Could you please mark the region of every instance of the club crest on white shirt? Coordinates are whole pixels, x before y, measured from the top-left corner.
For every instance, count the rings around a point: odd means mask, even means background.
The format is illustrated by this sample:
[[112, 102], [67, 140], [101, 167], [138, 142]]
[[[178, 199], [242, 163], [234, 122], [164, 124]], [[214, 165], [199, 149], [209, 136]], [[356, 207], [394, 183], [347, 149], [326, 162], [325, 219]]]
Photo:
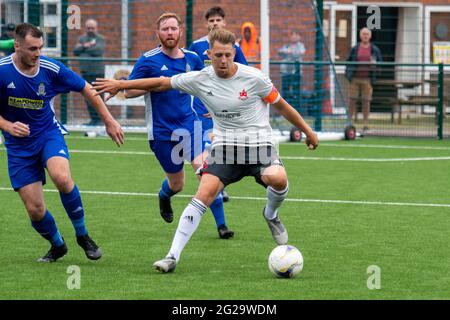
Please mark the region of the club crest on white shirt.
[[239, 99], [242, 100], [246, 100], [248, 99], [248, 95], [246, 90], [244, 88], [239, 94]]

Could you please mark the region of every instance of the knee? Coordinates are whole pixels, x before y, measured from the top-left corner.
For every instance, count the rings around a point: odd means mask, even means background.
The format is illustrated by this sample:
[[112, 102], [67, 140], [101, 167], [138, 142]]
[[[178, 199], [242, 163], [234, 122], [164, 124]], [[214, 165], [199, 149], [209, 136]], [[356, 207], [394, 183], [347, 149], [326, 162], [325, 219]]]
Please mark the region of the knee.
[[283, 179], [279, 178], [281, 179], [275, 179], [270, 185], [271, 187], [277, 191], [281, 191], [285, 190], [288, 186], [288, 181], [287, 179]]
[[55, 175], [52, 180], [59, 191], [65, 193], [69, 193], [73, 188], [73, 182], [70, 174], [65, 172], [62, 172]]
[[170, 181], [170, 187], [173, 192], [177, 193], [182, 191], [184, 187], [184, 181], [182, 180], [178, 180], [176, 181]]
[[46, 210], [45, 206], [43, 202], [31, 201], [26, 203], [25, 204], [26, 209], [28, 213], [28, 214], [33, 221], [39, 221], [44, 215]]
[[195, 198], [201, 201], [204, 205], [208, 207], [213, 203], [216, 198], [216, 193], [212, 190], [199, 190], [195, 196]]
[[274, 166], [267, 168], [264, 172], [262, 178], [263, 182], [267, 185], [278, 191], [281, 191], [286, 189], [288, 185], [288, 181], [287, 177], [286, 172], [283, 167], [279, 166]]

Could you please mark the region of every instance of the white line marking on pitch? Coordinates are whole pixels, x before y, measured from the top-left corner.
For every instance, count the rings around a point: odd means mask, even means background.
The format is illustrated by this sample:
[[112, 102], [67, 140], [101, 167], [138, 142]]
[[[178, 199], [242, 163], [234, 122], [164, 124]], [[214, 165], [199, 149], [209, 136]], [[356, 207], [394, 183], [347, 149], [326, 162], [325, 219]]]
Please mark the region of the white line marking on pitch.
[[[439, 207], [450, 208], [450, 204], [415, 203], [390, 202], [374, 201], [362, 201], [340, 200], [309, 199], [288, 198], [284, 201], [291, 202], [303, 202], [322, 203], [345, 204], [368, 205], [396, 206], [404, 206], [427, 207]], [[79, 191], [83, 194], [103, 195], [110, 196], [130, 196], [151, 197], [155, 197], [159, 195], [156, 193], [122, 192], [99, 191]], [[244, 200], [267, 201], [267, 198], [263, 197], [250, 197], [234, 196], [231, 198], [238, 200]], [[176, 197], [185, 198], [192, 198], [194, 195], [176, 195]], [[8, 188], [0, 187], [0, 191], [13, 191], [13, 188]], [[50, 192], [57, 193], [57, 190], [44, 189], [45, 192]]]
[[[281, 155], [281, 159], [286, 160], [309, 160], [338, 161], [343, 161], [366, 162], [395, 162], [418, 161], [431, 161], [450, 160], [450, 156], [436, 157], [427, 157], [405, 158], [358, 158], [324, 157], [309, 157], [285, 156]], [[149, 151], [124, 151], [102, 150], [85, 150], [73, 149], [69, 151], [72, 153], [101, 154], [118, 154], [127, 155], [150, 156], [154, 156], [155, 154]], [[0, 149], [1, 152], [5, 149]]]
[[280, 155], [282, 160], [288, 159], [289, 160], [314, 160], [337, 161], [347, 161], [370, 162], [395, 162], [418, 161], [429, 161], [446, 160], [450, 160], [450, 156], [438, 157], [427, 157], [405, 158], [351, 158], [329, 157], [306, 157], [288, 156], [284, 156]]
[[[450, 156], [445, 157], [428, 157], [406, 158], [350, 158], [328, 157], [312, 157], [290, 156], [281, 156], [282, 159], [293, 160], [317, 160], [340, 161], [350, 161], [373, 162], [385, 162], [392, 161], [396, 162], [409, 161], [427, 161], [446, 160], [450, 160]], [[105, 154], [114, 154], [137, 155], [154, 155], [154, 153], [148, 152], [126, 151], [119, 151], [85, 150], [81, 150], [75, 149], [69, 151], [72, 153], [82, 153]]]
[[[395, 145], [359, 144], [354, 144], [348, 143], [342, 144], [324, 143], [320, 143], [320, 146], [332, 147], [347, 148], [369, 148], [392, 149], [400, 149], [423, 150], [450, 150], [450, 147], [444, 147], [422, 146]], [[86, 140], [88, 139], [93, 141], [96, 139], [109, 140], [109, 137], [101, 137], [91, 138], [81, 137], [67, 136], [66, 139], [71, 140]], [[280, 145], [299, 146], [304, 147], [304, 143], [281, 142]], [[136, 141], [149, 141], [144, 138], [140, 138], [130, 137], [125, 140]]]
[[[450, 160], [450, 156], [434, 157], [424, 157], [402, 158], [356, 158], [334, 157], [313, 157], [291, 156], [285, 156], [281, 155], [281, 159], [286, 160], [305, 160], [309, 161], [313, 160], [332, 161], [342, 161], [365, 162], [400, 162], [423, 161], [433, 161]], [[100, 150], [86, 150], [72, 149], [70, 153], [98, 154], [105, 154], [128, 155], [133, 155], [154, 156], [154, 153], [145, 151], [122, 151]]]
[[400, 149], [421, 150], [450, 150], [450, 147], [444, 147], [422, 146], [418, 146], [396, 145], [380, 145], [358, 144], [331, 144], [323, 143], [319, 146], [336, 147], [363, 148], [371, 148], [392, 149]]

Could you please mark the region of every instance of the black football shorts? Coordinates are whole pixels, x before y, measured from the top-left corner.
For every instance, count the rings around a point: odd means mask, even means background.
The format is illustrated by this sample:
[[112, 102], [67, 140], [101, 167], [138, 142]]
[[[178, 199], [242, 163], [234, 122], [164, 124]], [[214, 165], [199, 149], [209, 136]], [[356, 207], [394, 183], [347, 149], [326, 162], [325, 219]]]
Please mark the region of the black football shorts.
[[261, 179], [262, 173], [264, 169], [274, 165], [283, 165], [279, 157], [276, 149], [270, 145], [265, 146], [254, 147], [228, 146], [214, 146], [206, 160], [200, 172], [202, 174], [211, 174], [218, 177], [225, 186], [239, 181], [246, 176], [253, 176], [256, 182], [260, 184], [266, 188], [267, 186]]

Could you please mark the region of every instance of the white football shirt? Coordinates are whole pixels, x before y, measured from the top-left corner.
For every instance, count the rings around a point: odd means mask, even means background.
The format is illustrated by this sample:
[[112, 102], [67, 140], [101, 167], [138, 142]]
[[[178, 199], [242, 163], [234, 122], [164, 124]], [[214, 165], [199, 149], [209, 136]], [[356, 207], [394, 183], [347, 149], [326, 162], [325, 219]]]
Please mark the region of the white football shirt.
[[202, 70], [172, 76], [171, 81], [172, 87], [198, 97], [209, 111], [214, 121], [213, 131], [214, 135], [213, 147], [219, 145], [255, 146], [268, 145], [273, 145], [272, 138], [272, 131], [269, 121], [269, 108], [268, 103], [276, 103], [281, 97], [269, 78], [258, 69], [237, 63], [237, 72], [230, 78], [225, 79], [217, 76], [212, 66], [207, 67]]

